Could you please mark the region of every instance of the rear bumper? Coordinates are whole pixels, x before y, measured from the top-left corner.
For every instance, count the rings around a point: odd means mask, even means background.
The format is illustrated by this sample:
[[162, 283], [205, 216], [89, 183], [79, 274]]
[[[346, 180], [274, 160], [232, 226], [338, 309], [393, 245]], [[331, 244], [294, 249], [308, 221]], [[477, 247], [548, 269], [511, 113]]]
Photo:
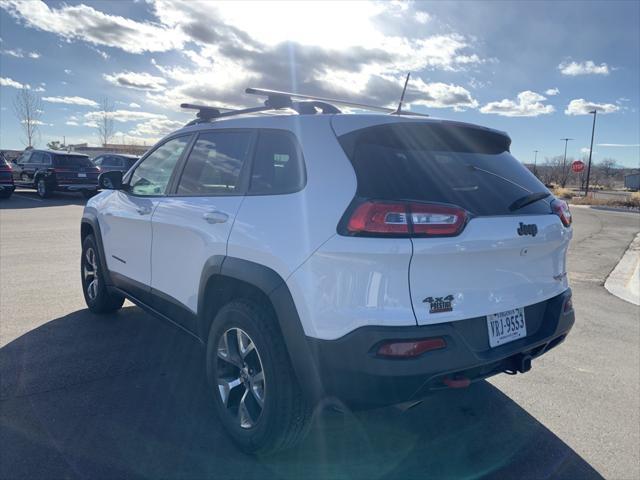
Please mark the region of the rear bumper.
[[98, 190], [98, 185], [91, 183], [78, 184], [66, 183], [58, 183], [55, 187], [56, 190], [73, 191], [89, 190], [96, 191]]
[[[411, 327], [362, 327], [337, 340], [307, 339], [319, 373], [323, 396], [335, 399], [351, 407], [367, 407], [387, 405], [420, 399], [432, 392], [448, 387], [449, 380], [477, 381], [502, 372], [522, 369], [522, 363], [540, 356], [562, 342], [574, 324], [574, 312], [562, 313], [564, 302], [572, 292], [568, 290], [553, 298], [524, 308], [528, 331], [526, 337], [495, 348], [489, 347], [486, 317], [482, 317], [440, 324]], [[443, 337], [447, 345], [445, 349], [431, 351], [412, 359], [397, 359], [381, 358], [374, 353], [383, 341], [421, 339], [431, 337]]]

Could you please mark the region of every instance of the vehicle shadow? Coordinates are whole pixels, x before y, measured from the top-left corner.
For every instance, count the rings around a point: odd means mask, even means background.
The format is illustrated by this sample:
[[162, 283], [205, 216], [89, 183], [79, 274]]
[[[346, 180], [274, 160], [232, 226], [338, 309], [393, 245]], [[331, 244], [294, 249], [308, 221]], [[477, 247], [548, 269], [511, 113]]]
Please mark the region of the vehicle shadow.
[[559, 438], [508, 397], [486, 381], [467, 389], [443, 392], [406, 411], [396, 407], [353, 413], [317, 412], [308, 438], [298, 448], [270, 457], [253, 457], [241, 453], [228, 441], [210, 406], [210, 392], [205, 382], [202, 348], [184, 333], [147, 315], [136, 307], [128, 307], [113, 315], [97, 316], [83, 310], [55, 319], [11, 342], [0, 350], [0, 478], [74, 477], [93, 478], [326, 478], [602, 478], [591, 466]]
[[13, 209], [27, 209], [47, 207], [71, 205], [85, 205], [87, 200], [79, 193], [73, 192], [53, 192], [49, 198], [41, 199], [35, 191], [29, 190], [17, 189], [9, 199], [0, 199], [0, 209], [8, 210]]

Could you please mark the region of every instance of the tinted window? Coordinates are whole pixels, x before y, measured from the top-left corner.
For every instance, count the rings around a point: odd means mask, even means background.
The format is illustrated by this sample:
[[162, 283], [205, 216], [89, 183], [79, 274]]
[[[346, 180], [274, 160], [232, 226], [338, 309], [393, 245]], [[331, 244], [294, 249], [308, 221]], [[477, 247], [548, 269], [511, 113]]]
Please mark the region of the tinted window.
[[101, 166], [110, 167], [123, 167], [123, 162], [122, 158], [114, 156], [105, 156]]
[[163, 144], [146, 157], [144, 161], [140, 164], [132, 174], [129, 184], [132, 194], [150, 196], [162, 195], [164, 194], [174, 168], [176, 164], [190, 140], [191, 136], [183, 136], [168, 141]]
[[41, 164], [43, 160], [43, 154], [40, 152], [33, 152], [28, 162], [28, 163], [33, 164]]
[[177, 193], [181, 195], [198, 195], [233, 194], [237, 186], [241, 169], [249, 150], [253, 134], [247, 130], [246, 132], [208, 132], [200, 135], [190, 154], [180, 180]]
[[55, 155], [55, 165], [62, 167], [77, 167], [92, 167], [93, 165], [88, 156], [74, 155]]
[[29, 151], [28, 152], [24, 152], [18, 159], [16, 163], [21, 164], [28, 163], [33, 152]]
[[304, 185], [304, 172], [301, 153], [292, 135], [286, 132], [266, 131], [261, 130], [256, 147], [249, 191], [254, 194], [273, 194], [290, 193], [300, 190]]
[[[497, 133], [468, 127], [422, 124], [383, 125], [352, 132], [341, 137], [340, 141], [352, 163], [358, 180], [358, 195], [367, 198], [394, 200], [406, 199], [457, 205], [476, 215], [498, 215], [511, 214], [509, 207], [514, 201], [532, 192], [546, 192], [544, 185], [508, 152], [510, 139]], [[549, 204], [543, 200], [520, 209], [517, 213], [549, 213]]]
[[96, 166], [101, 166], [103, 161], [105, 157], [101, 156], [100, 156], [93, 159], [93, 164]]

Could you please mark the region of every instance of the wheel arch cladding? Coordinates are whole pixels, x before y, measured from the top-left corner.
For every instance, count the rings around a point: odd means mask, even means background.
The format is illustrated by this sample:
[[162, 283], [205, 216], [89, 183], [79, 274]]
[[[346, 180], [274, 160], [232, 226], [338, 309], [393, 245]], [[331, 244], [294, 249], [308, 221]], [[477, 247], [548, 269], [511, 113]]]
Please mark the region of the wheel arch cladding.
[[314, 401], [320, 399], [322, 390], [316, 363], [314, 360], [292, 297], [287, 285], [280, 275], [268, 267], [249, 261], [232, 257], [214, 256], [207, 261], [202, 272], [199, 290], [198, 306], [199, 336], [206, 340], [212, 322], [216, 313], [223, 305], [236, 298], [248, 298], [253, 300], [267, 302], [267, 307], [273, 310], [300, 386], [307, 399]]
[[103, 273], [103, 277], [107, 285], [113, 285], [107, 265], [100, 227], [97, 218], [93, 214], [85, 212], [81, 220], [81, 227], [80, 231], [81, 235], [81, 245], [87, 236], [93, 235], [97, 245], [100, 267]]

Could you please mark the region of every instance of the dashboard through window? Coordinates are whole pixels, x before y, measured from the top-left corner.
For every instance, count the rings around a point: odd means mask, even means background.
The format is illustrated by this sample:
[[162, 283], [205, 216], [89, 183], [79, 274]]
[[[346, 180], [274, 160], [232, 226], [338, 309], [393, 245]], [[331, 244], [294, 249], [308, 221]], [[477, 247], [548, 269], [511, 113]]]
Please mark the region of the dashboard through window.
[[164, 195], [174, 169], [184, 150], [190, 142], [191, 136], [182, 136], [170, 140], [164, 143], [144, 159], [138, 166], [132, 174], [129, 184], [131, 193], [135, 195], [146, 196], [159, 196]]

